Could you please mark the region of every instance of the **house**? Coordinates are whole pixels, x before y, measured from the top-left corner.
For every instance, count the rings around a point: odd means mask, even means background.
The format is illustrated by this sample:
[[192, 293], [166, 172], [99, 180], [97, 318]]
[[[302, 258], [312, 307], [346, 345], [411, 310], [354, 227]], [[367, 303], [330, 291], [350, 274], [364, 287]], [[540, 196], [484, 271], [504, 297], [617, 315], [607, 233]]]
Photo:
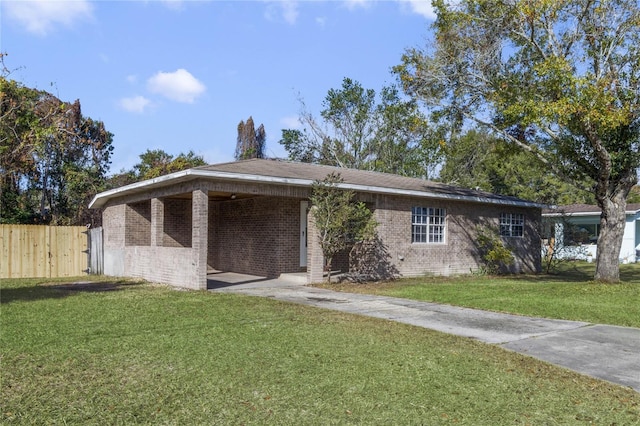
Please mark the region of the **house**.
[[[514, 251], [513, 272], [531, 272], [540, 270], [540, 237], [541, 205], [519, 199], [389, 174], [278, 160], [253, 159], [199, 167], [132, 184], [97, 194], [89, 206], [93, 208], [103, 208], [104, 270], [105, 275], [139, 277], [176, 286], [203, 289], [207, 288], [207, 273], [213, 270], [243, 273], [268, 277], [305, 272], [307, 283], [323, 281], [323, 258], [309, 204], [312, 183], [334, 172], [339, 173], [344, 181], [340, 186], [351, 190], [373, 210], [386, 265], [402, 276], [465, 274], [480, 268], [482, 263], [475, 235], [479, 226], [490, 226], [501, 230], [505, 243]], [[345, 256], [337, 256], [335, 268], [346, 271]]]
[[[601, 210], [597, 205], [573, 204], [550, 209], [544, 209], [542, 216], [547, 228], [546, 237], [553, 238], [561, 244], [555, 244], [560, 250], [557, 256], [561, 258], [570, 258], [590, 261], [596, 258], [597, 248], [597, 241], [600, 230], [600, 220]], [[631, 263], [640, 261], [640, 203], [626, 205], [626, 221], [620, 255], [620, 263]]]

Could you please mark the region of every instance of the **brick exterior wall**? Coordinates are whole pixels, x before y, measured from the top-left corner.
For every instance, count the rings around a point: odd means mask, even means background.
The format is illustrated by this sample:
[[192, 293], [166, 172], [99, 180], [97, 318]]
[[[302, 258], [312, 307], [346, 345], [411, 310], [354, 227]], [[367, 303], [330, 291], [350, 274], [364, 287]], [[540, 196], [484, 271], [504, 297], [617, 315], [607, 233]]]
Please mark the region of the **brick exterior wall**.
[[164, 230], [165, 203], [163, 199], [153, 198], [151, 201], [151, 246], [163, 246]]
[[197, 190], [193, 192], [192, 209], [192, 227], [191, 231], [192, 249], [192, 264], [191, 268], [196, 270], [194, 272], [194, 278], [189, 283], [190, 287], [207, 290], [207, 271], [208, 229], [209, 207], [208, 192], [205, 190]]
[[195, 289], [201, 289], [198, 285], [199, 281], [197, 274], [197, 270], [194, 266], [192, 249], [188, 248], [134, 246], [136, 247], [126, 247], [123, 254], [125, 263], [125, 275], [131, 277], [137, 277], [145, 279], [152, 282], [167, 283], [178, 287], [183, 287]]
[[[105, 275], [140, 277], [151, 281], [167, 283], [177, 286], [198, 289], [206, 288], [207, 253], [206, 249], [200, 250], [202, 246], [207, 247], [208, 223], [208, 197], [206, 192], [194, 191], [193, 199], [153, 199], [120, 204], [113, 202], [106, 206], [103, 213]], [[199, 220], [193, 220], [194, 214]]]
[[210, 243], [210, 248], [215, 254], [213, 264], [214, 269], [271, 277], [275, 277], [282, 273], [300, 271], [300, 200], [287, 198], [257, 197], [256, 198], [232, 200], [217, 203], [214, 214], [210, 215], [210, 235], [216, 239]]
[[192, 247], [192, 202], [188, 199], [164, 199], [165, 208], [162, 246], [169, 247], [178, 247], [187, 248]]
[[219, 218], [221, 202], [209, 201], [209, 215], [208, 238], [207, 261], [208, 269], [216, 269], [216, 265], [219, 265], [218, 246], [219, 246], [218, 235]]
[[151, 246], [151, 203], [149, 199], [141, 202], [134, 203], [127, 205], [125, 220], [127, 232], [125, 234], [125, 245], [130, 246]]
[[116, 276], [127, 276], [124, 263], [125, 259], [124, 249], [125, 247], [125, 236], [126, 212], [129, 207], [125, 204], [118, 204], [116, 205], [110, 205], [106, 206], [102, 213], [103, 233], [103, 270], [105, 275]]
[[307, 283], [315, 283], [323, 281], [324, 263], [322, 252], [318, 235], [318, 231], [316, 227], [315, 222], [311, 209], [310, 209], [307, 215], [307, 231], [308, 235], [307, 248]]
[[[538, 231], [541, 213], [539, 209], [526, 209], [514, 207], [444, 200], [433, 200], [418, 198], [378, 196], [376, 200], [375, 217], [379, 224], [378, 232], [391, 257], [390, 261], [403, 276], [417, 276], [427, 274], [444, 275], [465, 274], [478, 270], [481, 266], [480, 258], [476, 241], [476, 229], [481, 226], [498, 227], [500, 213], [523, 213], [525, 218], [525, 235], [521, 238], [502, 238], [506, 245], [513, 250], [516, 261], [512, 272], [537, 272], [540, 268], [540, 239]], [[412, 207], [429, 207], [446, 209], [445, 243], [412, 243], [411, 231]]]
[[102, 213], [103, 227], [103, 244], [105, 248], [124, 248], [125, 244], [125, 219], [126, 211], [128, 207], [124, 204], [106, 206]]

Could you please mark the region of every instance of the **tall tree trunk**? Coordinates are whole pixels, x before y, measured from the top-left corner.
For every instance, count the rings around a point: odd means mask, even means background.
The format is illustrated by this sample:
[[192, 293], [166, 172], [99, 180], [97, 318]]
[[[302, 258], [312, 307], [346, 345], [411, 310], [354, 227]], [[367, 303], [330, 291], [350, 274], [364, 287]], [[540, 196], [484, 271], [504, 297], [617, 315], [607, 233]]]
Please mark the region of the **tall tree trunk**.
[[620, 278], [619, 271], [619, 258], [625, 225], [626, 199], [618, 194], [618, 197], [611, 199], [606, 199], [600, 202], [602, 210], [600, 221], [600, 232], [598, 237], [597, 246], [596, 265], [595, 280], [603, 282], [619, 282]]
[[629, 168], [616, 185], [611, 185], [611, 179], [600, 179], [596, 187], [596, 197], [598, 204], [602, 210], [600, 221], [600, 233], [598, 237], [597, 247], [595, 280], [603, 282], [620, 282], [619, 267], [619, 257], [626, 224], [626, 200], [632, 187], [638, 182], [635, 168]]
[[328, 255], [325, 259], [325, 262], [324, 269], [327, 273], [327, 279], [328, 283], [331, 283], [331, 278], [332, 260], [333, 256], [329, 257]]

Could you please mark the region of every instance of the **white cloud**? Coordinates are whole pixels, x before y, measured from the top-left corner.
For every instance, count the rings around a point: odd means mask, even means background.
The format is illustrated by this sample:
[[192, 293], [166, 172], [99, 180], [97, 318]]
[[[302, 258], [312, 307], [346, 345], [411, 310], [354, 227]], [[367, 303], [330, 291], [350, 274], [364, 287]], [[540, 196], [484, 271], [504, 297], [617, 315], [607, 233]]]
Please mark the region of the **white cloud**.
[[160, 4], [169, 9], [178, 11], [184, 9], [185, 1], [193, 1], [191, 0], [143, 0], [145, 5], [150, 5], [148, 4], [155, 5]]
[[267, 20], [274, 21], [281, 19], [293, 26], [297, 21], [299, 15], [298, 6], [298, 2], [294, 0], [282, 0], [278, 1], [269, 1], [266, 9], [264, 15]]
[[144, 113], [145, 109], [146, 108], [151, 105], [151, 101], [143, 96], [138, 95], [133, 97], [126, 98], [122, 98], [119, 102], [120, 107], [129, 112], [136, 113]]
[[326, 18], [324, 17], [316, 17], [315, 20], [316, 24], [319, 26], [324, 28], [326, 24]]
[[282, 1], [281, 4], [283, 17], [287, 23], [292, 25], [296, 23], [299, 14], [298, 10], [298, 6], [297, 2], [293, 1]]
[[185, 69], [180, 69], [171, 73], [159, 72], [147, 80], [147, 88], [153, 93], [159, 94], [167, 98], [178, 102], [189, 103], [193, 103], [195, 99], [206, 91], [206, 86], [197, 79]]
[[136, 83], [138, 79], [137, 75], [133, 74], [126, 76], [126, 81], [131, 84], [135, 84]]
[[350, 10], [352, 10], [358, 8], [358, 7], [363, 8], [367, 8], [369, 7], [372, 0], [343, 0], [346, 7]]
[[286, 129], [301, 129], [302, 127], [300, 120], [298, 116], [288, 116], [281, 118], [279, 121], [282, 126]]
[[86, 0], [61, 1], [43, 0], [30, 0], [26, 1], [5, 1], [4, 7], [8, 18], [16, 21], [20, 23], [30, 32], [42, 36], [44, 36], [53, 31], [56, 26], [61, 25], [67, 27], [71, 27], [76, 22], [80, 20], [88, 20], [92, 18], [93, 6]]
[[174, 10], [182, 10], [183, 6], [183, 1], [181, 0], [161, 0], [164, 5], [168, 8]]
[[427, 0], [396, 0], [404, 5], [408, 6], [411, 12], [421, 15], [430, 20], [435, 20], [436, 16], [435, 12], [432, 6], [431, 1]]

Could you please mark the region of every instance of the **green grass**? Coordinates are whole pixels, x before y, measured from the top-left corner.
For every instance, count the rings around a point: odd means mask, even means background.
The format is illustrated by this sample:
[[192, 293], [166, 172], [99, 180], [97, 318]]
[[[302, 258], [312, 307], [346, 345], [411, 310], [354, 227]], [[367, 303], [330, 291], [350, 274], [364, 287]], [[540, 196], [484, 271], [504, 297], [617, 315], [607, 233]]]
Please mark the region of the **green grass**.
[[259, 298], [204, 292], [172, 290], [166, 287], [126, 281], [102, 282], [72, 288], [58, 283], [41, 285], [39, 280], [1, 280], [0, 290], [1, 423], [6, 424], [268, 424], [286, 425], [347, 424], [468, 424], [477, 425], [522, 424], [634, 424], [640, 423], [640, 393], [586, 377], [489, 345], [412, 326]]
[[430, 277], [403, 279], [387, 283], [359, 284], [344, 283], [324, 286], [340, 291], [357, 292], [390, 296], [524, 315], [636, 327], [640, 327], [640, 264], [621, 265], [621, 278], [623, 282], [619, 284], [603, 284], [590, 281], [595, 265], [584, 262], [562, 264], [559, 273], [555, 275], [488, 276]]

